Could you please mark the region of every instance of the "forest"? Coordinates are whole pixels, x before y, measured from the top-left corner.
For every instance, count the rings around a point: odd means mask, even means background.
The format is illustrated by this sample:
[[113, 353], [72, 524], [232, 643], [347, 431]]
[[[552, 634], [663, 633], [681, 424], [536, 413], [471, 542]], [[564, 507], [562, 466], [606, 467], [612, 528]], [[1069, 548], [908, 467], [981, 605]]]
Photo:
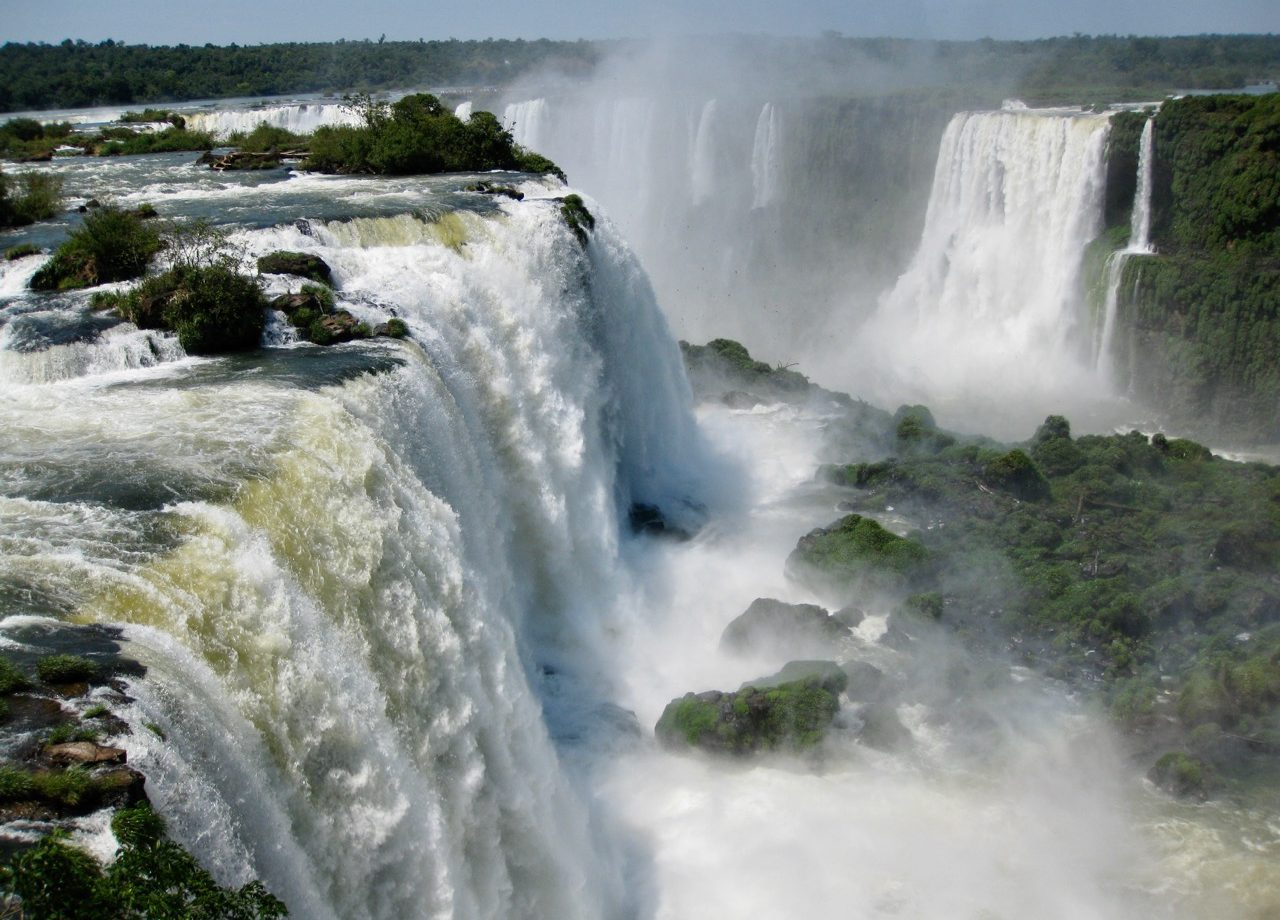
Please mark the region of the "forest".
[[[341, 41], [326, 43], [156, 47], [104, 41], [95, 44], [69, 38], [58, 44], [9, 42], [0, 47], [0, 111], [143, 104], [193, 99], [456, 85], [499, 86], [538, 68], [575, 77], [589, 72], [606, 53], [629, 48], [626, 42], [526, 40]], [[1032, 41], [947, 42], [853, 38], [827, 33], [815, 39], [733, 38], [776, 64], [817, 57], [837, 68], [865, 63], [901, 65], [929, 86], [995, 86], [1041, 101], [1137, 98], [1155, 92], [1203, 88], [1231, 89], [1280, 77], [1280, 36], [1200, 36], [1165, 38], [1081, 35]]]

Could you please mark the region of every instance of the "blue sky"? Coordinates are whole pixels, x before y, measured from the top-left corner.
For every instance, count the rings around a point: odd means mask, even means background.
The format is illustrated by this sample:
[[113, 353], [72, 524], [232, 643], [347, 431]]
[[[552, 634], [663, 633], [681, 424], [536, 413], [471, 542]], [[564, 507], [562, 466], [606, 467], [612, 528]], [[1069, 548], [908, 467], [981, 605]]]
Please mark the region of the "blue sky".
[[155, 0], [6, 0], [0, 39], [55, 42], [67, 37], [95, 41], [111, 38], [132, 43], [166, 44], [241, 43], [376, 38], [385, 33], [388, 39], [485, 38], [598, 38], [734, 32], [803, 35], [830, 29], [854, 36], [891, 36], [925, 38], [1033, 38], [1076, 33], [1157, 35], [1280, 31], [1280, 0], [900, 0], [814, 0], [790, 4], [779, 0], [690, 0], [686, 2], [625, 2], [621, 0], [566, 0], [536, 5], [523, 0], [476, 3], [406, 2], [402, 0], [309, 0], [288, 4], [246, 0], [190, 2]]

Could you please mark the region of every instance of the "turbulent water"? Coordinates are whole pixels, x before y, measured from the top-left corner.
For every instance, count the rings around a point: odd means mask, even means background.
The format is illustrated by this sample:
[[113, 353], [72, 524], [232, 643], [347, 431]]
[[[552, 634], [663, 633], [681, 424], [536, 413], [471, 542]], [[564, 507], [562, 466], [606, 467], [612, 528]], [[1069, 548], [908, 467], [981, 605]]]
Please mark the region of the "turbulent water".
[[[371, 324], [398, 315], [411, 338], [322, 349], [297, 344], [277, 320], [260, 353], [223, 359], [188, 358], [174, 340], [90, 313], [88, 294], [34, 295], [24, 289], [43, 256], [0, 264], [0, 635], [6, 643], [76, 642], [76, 624], [116, 624], [147, 674], [130, 680], [128, 751], [174, 834], [226, 883], [261, 877], [301, 918], [610, 918], [793, 917], [1171, 918], [1261, 916], [1280, 905], [1280, 831], [1269, 816], [1173, 806], [1143, 782], [1103, 723], [1061, 686], [1001, 661], [976, 661], [944, 641], [908, 655], [878, 643], [888, 611], [876, 608], [835, 655], [884, 669], [911, 744], [891, 755], [855, 741], [863, 710], [848, 700], [821, 762], [726, 763], [658, 749], [651, 729], [666, 702], [690, 690], [731, 689], [780, 665], [769, 656], [730, 658], [718, 650], [721, 630], [757, 596], [830, 603], [785, 576], [784, 559], [800, 535], [837, 517], [839, 495], [813, 481], [814, 467], [864, 449], [838, 439], [840, 405], [695, 406], [672, 334], [639, 262], [595, 200], [596, 228], [583, 248], [559, 217], [559, 185], [512, 176], [527, 198], [496, 201], [461, 190], [473, 177], [383, 180], [285, 174], [216, 175], [177, 155], [56, 163], [74, 197], [112, 190], [123, 205], [151, 201], [167, 216], [209, 216], [229, 226], [246, 259], [280, 248], [316, 253], [332, 265], [340, 304]], [[977, 342], [980, 329], [1010, 347], [1071, 339], [1069, 305], [1028, 272], [1002, 282], [982, 247], [1031, 246], [1063, 283], [1079, 266], [1030, 219], [1035, 195], [1089, 199], [1039, 219], [1082, 238], [1089, 234], [1092, 183], [1106, 118], [974, 113], [948, 128], [919, 253], [880, 309], [900, 301]], [[777, 210], [791, 122], [780, 105], [690, 104], [680, 167], [710, 183], [713, 209], [731, 173], [742, 213]], [[636, 98], [616, 105], [599, 141], [631, 159], [627, 131], [654, 138], [660, 110]], [[676, 543], [631, 534], [626, 513], [635, 502], [653, 505], [697, 537]], [[517, 130], [553, 132], [550, 105], [506, 113]], [[984, 296], [963, 330], [960, 279], [971, 279]], [[1018, 296], [1046, 297], [1025, 330], [1010, 313]], [[52, 243], [67, 221], [22, 237]]]

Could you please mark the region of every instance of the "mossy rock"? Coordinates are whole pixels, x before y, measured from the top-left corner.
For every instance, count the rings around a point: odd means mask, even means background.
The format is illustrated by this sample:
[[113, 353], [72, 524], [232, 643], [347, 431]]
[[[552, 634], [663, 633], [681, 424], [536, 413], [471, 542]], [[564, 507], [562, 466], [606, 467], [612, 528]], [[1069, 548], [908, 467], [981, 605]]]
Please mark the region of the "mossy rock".
[[101, 673], [97, 664], [90, 660], [81, 656], [64, 654], [45, 656], [37, 664], [37, 673], [41, 681], [47, 684], [68, 684], [86, 682], [96, 680]]
[[750, 681], [743, 684], [740, 689], [751, 687], [761, 690], [765, 690], [788, 684], [801, 683], [826, 690], [838, 696], [844, 692], [849, 682], [848, 674], [835, 662], [828, 660], [796, 660], [788, 662], [775, 674]]
[[561, 199], [561, 215], [571, 231], [581, 244], [585, 246], [588, 240], [588, 230], [593, 230], [595, 226], [595, 218], [586, 207], [582, 197], [576, 194], [570, 194]]
[[762, 688], [749, 684], [734, 693], [715, 691], [687, 695], [668, 704], [655, 728], [656, 737], [664, 746], [675, 749], [694, 748], [717, 754], [745, 755], [769, 751], [800, 752], [811, 749], [821, 742], [839, 707], [838, 694], [826, 688], [822, 677], [811, 675], [803, 679]]
[[292, 275], [309, 279], [330, 286], [333, 282], [330, 266], [322, 259], [316, 255], [289, 251], [277, 251], [261, 257], [257, 261], [258, 270], [263, 273]]
[[928, 581], [932, 573], [932, 561], [929, 551], [919, 541], [893, 534], [873, 519], [856, 514], [850, 514], [826, 528], [817, 529], [802, 537], [788, 560], [789, 567], [798, 563], [837, 585], [852, 585], [860, 581], [887, 588], [896, 588]]

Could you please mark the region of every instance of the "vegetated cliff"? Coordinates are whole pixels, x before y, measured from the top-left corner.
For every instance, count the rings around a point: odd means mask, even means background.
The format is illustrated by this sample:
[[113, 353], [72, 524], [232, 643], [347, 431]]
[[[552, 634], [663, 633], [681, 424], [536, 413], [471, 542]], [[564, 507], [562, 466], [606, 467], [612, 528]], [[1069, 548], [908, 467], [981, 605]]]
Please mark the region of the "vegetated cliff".
[[[1249, 441], [1273, 441], [1280, 437], [1280, 262], [1280, 93], [1261, 96], [1228, 95], [1189, 97], [1167, 101], [1155, 117], [1152, 202], [1152, 240], [1156, 254], [1127, 260], [1119, 288], [1116, 360], [1121, 384], [1201, 433]], [[1113, 120], [1108, 182], [1107, 223], [1113, 227], [1127, 224], [1135, 183], [1139, 139], [1145, 115], [1124, 112]]]

